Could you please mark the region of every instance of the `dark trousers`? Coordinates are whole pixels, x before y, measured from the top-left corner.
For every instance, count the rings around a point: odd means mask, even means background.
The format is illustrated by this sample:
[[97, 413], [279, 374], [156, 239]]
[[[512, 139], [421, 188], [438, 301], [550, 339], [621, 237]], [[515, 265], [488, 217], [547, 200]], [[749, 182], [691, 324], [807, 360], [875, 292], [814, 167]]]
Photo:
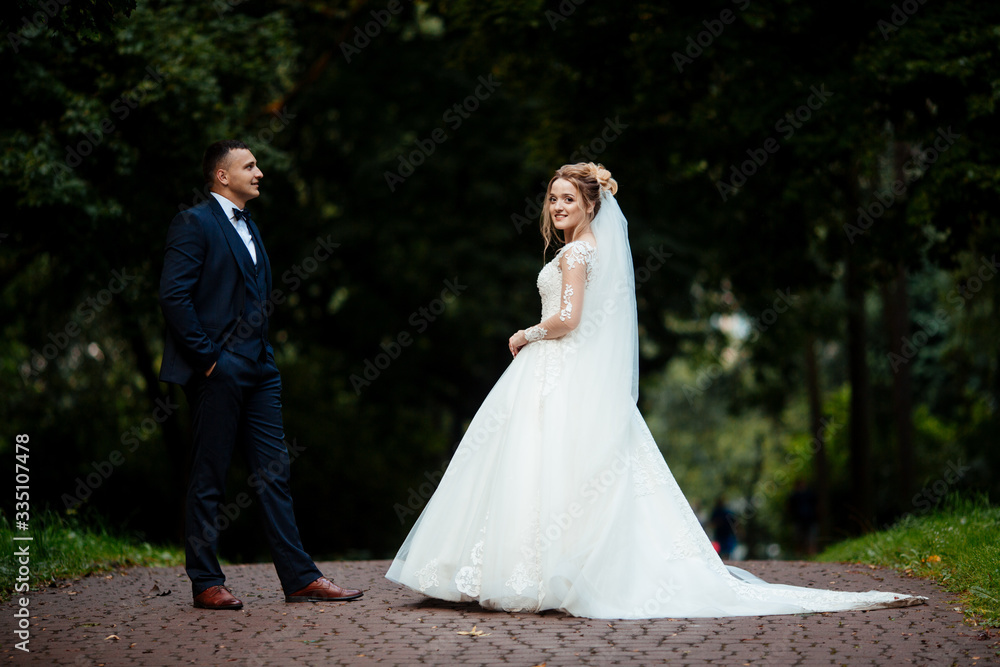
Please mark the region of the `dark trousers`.
[[280, 375], [272, 356], [265, 350], [261, 359], [255, 361], [224, 349], [210, 377], [196, 376], [184, 389], [193, 412], [193, 460], [186, 502], [186, 567], [194, 595], [226, 581], [216, 556], [219, 534], [234, 517], [219, 513], [219, 507], [225, 496], [225, 482], [234, 450], [238, 445], [245, 455], [251, 471], [249, 482], [255, 493], [265, 521], [265, 532], [278, 576], [285, 594], [299, 590], [322, 575], [302, 546], [295, 520], [289, 486], [289, 458], [284, 439], [280, 397], [281, 385]]

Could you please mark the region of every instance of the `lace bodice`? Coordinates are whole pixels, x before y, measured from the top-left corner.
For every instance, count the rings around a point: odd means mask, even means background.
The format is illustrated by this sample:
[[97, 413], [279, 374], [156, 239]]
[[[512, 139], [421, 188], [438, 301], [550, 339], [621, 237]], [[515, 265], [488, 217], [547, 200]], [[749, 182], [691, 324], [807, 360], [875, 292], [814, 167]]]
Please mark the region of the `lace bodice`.
[[572, 241], [562, 248], [551, 261], [544, 266], [538, 275], [537, 284], [541, 299], [541, 322], [525, 332], [529, 341], [560, 337], [574, 329], [582, 314], [584, 292], [591, 279], [597, 260], [597, 249], [586, 240]]

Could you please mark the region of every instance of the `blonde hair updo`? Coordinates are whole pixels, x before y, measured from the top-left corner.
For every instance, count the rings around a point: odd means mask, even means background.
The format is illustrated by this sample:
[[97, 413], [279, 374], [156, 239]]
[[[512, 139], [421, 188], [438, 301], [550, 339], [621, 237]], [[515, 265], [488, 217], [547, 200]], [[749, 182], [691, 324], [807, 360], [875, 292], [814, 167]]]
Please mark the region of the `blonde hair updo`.
[[540, 222], [541, 233], [545, 242], [545, 253], [554, 239], [559, 240], [550, 211], [548, 202], [553, 183], [560, 178], [573, 183], [585, 204], [584, 208], [593, 207], [588, 217], [588, 222], [593, 220], [601, 208], [601, 191], [608, 190], [613, 195], [617, 193], [618, 185], [615, 179], [611, 177], [611, 172], [601, 164], [592, 162], [567, 164], [559, 168], [550, 179], [545, 196]]

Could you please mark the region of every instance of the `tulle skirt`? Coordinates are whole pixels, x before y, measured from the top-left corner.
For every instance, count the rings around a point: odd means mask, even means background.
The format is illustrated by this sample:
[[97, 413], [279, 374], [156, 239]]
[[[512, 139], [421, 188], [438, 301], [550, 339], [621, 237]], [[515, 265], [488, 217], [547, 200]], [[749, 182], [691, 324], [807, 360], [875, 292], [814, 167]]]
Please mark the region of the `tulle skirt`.
[[476, 601], [486, 608], [513, 611], [561, 610], [576, 616], [607, 619], [744, 616], [863, 609], [917, 604], [922, 598], [886, 592], [837, 592], [769, 583], [721, 561], [673, 477], [631, 396], [609, 397], [589, 378], [575, 376], [572, 340], [543, 340], [524, 347], [491, 391], [476, 414], [438, 486], [390, 566], [385, 577], [435, 598], [452, 601]]

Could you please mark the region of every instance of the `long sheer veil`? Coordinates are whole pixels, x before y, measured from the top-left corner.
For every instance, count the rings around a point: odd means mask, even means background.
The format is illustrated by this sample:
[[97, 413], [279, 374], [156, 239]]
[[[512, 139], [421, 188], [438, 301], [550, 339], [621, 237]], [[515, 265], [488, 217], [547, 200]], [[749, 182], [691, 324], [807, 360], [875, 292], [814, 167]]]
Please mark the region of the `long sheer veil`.
[[638, 397], [638, 332], [633, 263], [628, 237], [628, 224], [613, 194], [606, 189], [601, 192], [601, 205], [591, 227], [597, 242], [597, 261], [594, 273], [585, 293], [582, 321], [571, 338], [579, 353], [573, 361], [580, 366], [577, 371], [590, 382], [600, 386], [602, 392], [609, 398], [629, 394], [634, 404]]

